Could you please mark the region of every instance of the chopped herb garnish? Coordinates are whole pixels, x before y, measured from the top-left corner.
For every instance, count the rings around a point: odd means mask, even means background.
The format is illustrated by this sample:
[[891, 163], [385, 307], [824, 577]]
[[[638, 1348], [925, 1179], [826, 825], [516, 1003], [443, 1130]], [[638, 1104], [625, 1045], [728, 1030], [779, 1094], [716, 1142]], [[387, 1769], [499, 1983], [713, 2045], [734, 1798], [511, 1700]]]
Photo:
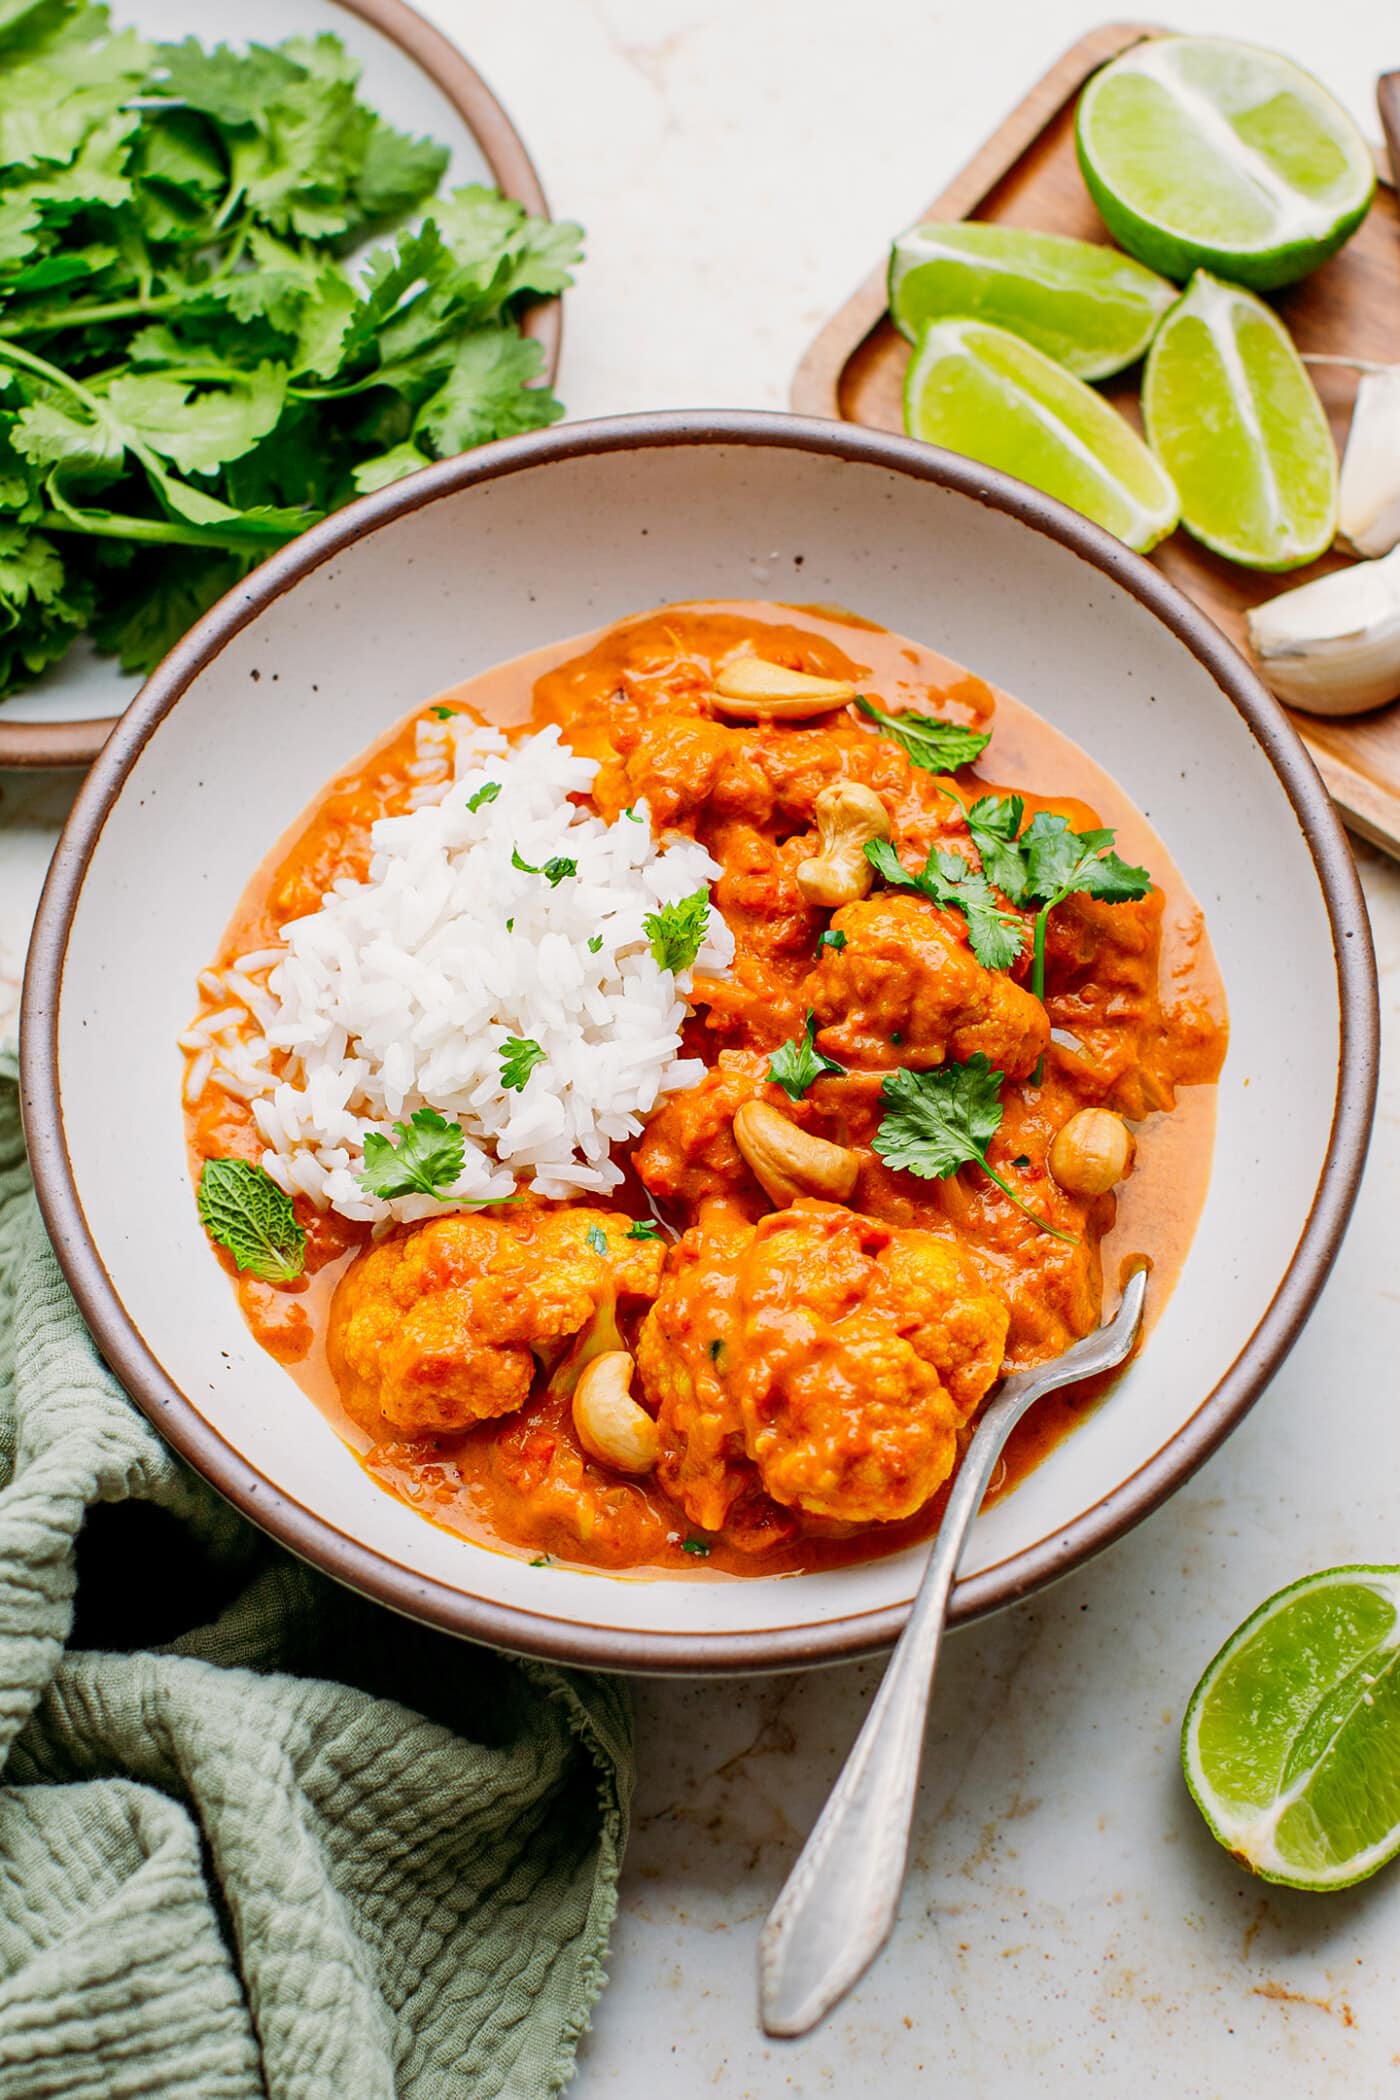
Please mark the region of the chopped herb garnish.
[[445, 1192], [461, 1172], [465, 1155], [465, 1139], [460, 1125], [448, 1121], [431, 1108], [415, 1110], [408, 1126], [401, 1122], [392, 1125], [397, 1144], [376, 1131], [366, 1131], [363, 1143], [364, 1169], [358, 1178], [361, 1188], [384, 1200], [420, 1193], [475, 1208], [516, 1201], [514, 1196], [486, 1199], [455, 1199]]
[[827, 928], [819, 937], [817, 943], [818, 955], [824, 948], [839, 952], [847, 945], [847, 935], [843, 930]]
[[[451, 720], [458, 710], [449, 706], [441, 705], [434, 705], [430, 712], [440, 721]], [[474, 803], [468, 806], [475, 807]]]
[[659, 1226], [652, 1220], [641, 1220], [632, 1222], [626, 1235], [627, 1239], [640, 1241], [657, 1240], [662, 1237]]
[[717, 1364], [724, 1352], [725, 1346], [723, 1339], [717, 1337], [711, 1339], [708, 1345], [708, 1352], [711, 1362]]
[[875, 724], [879, 731], [899, 744], [914, 765], [935, 773], [951, 773], [974, 762], [990, 742], [990, 734], [976, 731], [938, 717], [913, 711], [890, 714], [862, 695], [857, 695], [855, 703], [860, 712]]
[[586, 1232], [586, 1241], [591, 1250], [600, 1255], [606, 1256], [608, 1252], [608, 1242], [606, 1232], [600, 1227], [596, 1225], [591, 1225]]
[[603, 936], [596, 935], [589, 938], [587, 945], [590, 953], [597, 955], [604, 945]]
[[659, 912], [643, 916], [643, 929], [648, 938], [651, 954], [661, 968], [678, 974], [693, 964], [705, 939], [710, 913], [709, 892], [702, 888], [675, 903], [662, 906]]
[[522, 872], [541, 874], [547, 879], [552, 887], [557, 887], [563, 880], [577, 875], [577, 863], [574, 859], [562, 857], [549, 858], [543, 865], [535, 866], [524, 861], [517, 846], [512, 847], [511, 865]]
[[505, 923], [507, 932], [512, 932], [514, 927], [514, 917], [510, 917]]
[[523, 1091], [535, 1066], [546, 1060], [546, 1054], [537, 1041], [509, 1036], [501, 1046], [501, 1083], [506, 1090]]
[[305, 1264], [306, 1235], [296, 1220], [292, 1201], [260, 1166], [238, 1159], [207, 1159], [202, 1166], [198, 1188], [198, 1214], [210, 1237], [233, 1256], [237, 1268], [270, 1283], [288, 1283], [302, 1274]]
[[483, 786], [467, 798], [466, 808], [474, 813], [487, 804], [494, 802], [501, 792], [501, 783], [497, 781], [487, 781]]
[[1018, 915], [1000, 902], [986, 876], [959, 855], [938, 851], [930, 852], [923, 871], [912, 875], [903, 865], [888, 840], [869, 840], [864, 849], [867, 858], [889, 885], [919, 891], [942, 909], [958, 910], [967, 920], [971, 949], [985, 968], [1007, 970], [1022, 952], [1026, 942], [1026, 927]]
[[951, 1061], [933, 1070], [916, 1072], [905, 1067], [886, 1075], [880, 1092], [887, 1107], [872, 1144], [876, 1152], [893, 1169], [907, 1171], [925, 1179], [945, 1179], [966, 1164], [976, 1164], [1040, 1230], [1074, 1245], [1076, 1239], [1040, 1218], [986, 1159], [987, 1147], [1000, 1127], [1004, 1113], [999, 1094], [1005, 1075], [993, 1069], [980, 1051], [963, 1063]]
[[1028, 1155], [1020, 1154], [1015, 1157], [1012, 1163], [1017, 1169], [1025, 1169], [1029, 1167], [1031, 1163]]
[[692, 1538], [688, 1538], [682, 1542], [682, 1550], [688, 1554], [700, 1557], [707, 1557], [711, 1551], [711, 1546], [709, 1542]]
[[622, 812], [623, 816], [639, 824], [645, 821], [641, 813], [633, 806], [628, 806]]
[[844, 1076], [845, 1068], [815, 1049], [815, 1020], [813, 1010], [808, 1009], [803, 1033], [799, 1038], [786, 1040], [773, 1054], [768, 1067], [768, 1079], [782, 1088], [793, 1101], [800, 1100], [818, 1077], [825, 1075]]
[[533, 1568], [546, 1568], [552, 1566], [552, 1557], [547, 1554], [540, 1554], [531, 1559], [528, 1565]]

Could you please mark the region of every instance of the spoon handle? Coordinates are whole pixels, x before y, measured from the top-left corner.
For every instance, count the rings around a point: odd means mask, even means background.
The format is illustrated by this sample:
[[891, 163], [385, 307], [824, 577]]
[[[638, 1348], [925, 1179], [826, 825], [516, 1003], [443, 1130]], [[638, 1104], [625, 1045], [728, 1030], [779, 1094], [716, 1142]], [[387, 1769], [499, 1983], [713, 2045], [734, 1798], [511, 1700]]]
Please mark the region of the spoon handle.
[[800, 2035], [813, 2027], [860, 1977], [888, 1938], [897, 1913], [918, 1786], [925, 1724], [950, 1593], [964, 1543], [1008, 1436], [1028, 1408], [1048, 1391], [1124, 1361], [1140, 1323], [1146, 1276], [1131, 1277], [1115, 1320], [1051, 1364], [1007, 1380], [984, 1414], [962, 1461], [908, 1620], [847, 1763], [765, 1925], [760, 1944], [760, 1994], [764, 2028], [775, 2036]]

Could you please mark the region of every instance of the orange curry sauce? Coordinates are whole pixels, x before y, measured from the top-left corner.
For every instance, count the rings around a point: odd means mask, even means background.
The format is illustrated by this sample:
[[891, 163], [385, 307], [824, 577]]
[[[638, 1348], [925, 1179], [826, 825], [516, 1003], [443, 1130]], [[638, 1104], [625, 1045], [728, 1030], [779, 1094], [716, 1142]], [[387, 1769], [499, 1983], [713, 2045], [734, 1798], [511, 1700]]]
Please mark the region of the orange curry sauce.
[[[722, 1249], [773, 1209], [733, 1143], [731, 1117], [745, 1099], [764, 1098], [804, 1128], [863, 1153], [851, 1209], [874, 1222], [868, 1250], [898, 1285], [899, 1229], [937, 1236], [1009, 1311], [1004, 1363], [1017, 1369], [1060, 1353], [1112, 1308], [1126, 1258], [1144, 1254], [1153, 1264], [1152, 1316], [1159, 1314], [1190, 1243], [1208, 1181], [1226, 1026], [1223, 992], [1200, 911], [1147, 819], [1087, 755], [1027, 708], [927, 649], [833, 609], [720, 602], [670, 607], [499, 667], [441, 697], [503, 723], [556, 723], [578, 751], [601, 760], [593, 801], [607, 822], [644, 798], [656, 829], [696, 834], [725, 870], [713, 894], [737, 941], [736, 965], [725, 981], [697, 981], [684, 1050], [712, 1067], [699, 1088], [664, 1099], [635, 1148], [622, 1189], [586, 1205], [645, 1219], [649, 1204], [682, 1232], [704, 1216], [722, 1252], [710, 1268], [678, 1249], [664, 1257], [674, 1288], [666, 1332], [679, 1350], [708, 1333], [735, 1274]], [[369, 1231], [297, 1199], [308, 1242], [308, 1274], [286, 1289], [240, 1277], [239, 1298], [252, 1331], [328, 1414], [376, 1480], [438, 1523], [504, 1550], [608, 1569], [787, 1574], [898, 1549], [934, 1529], [947, 1488], [900, 1521], [843, 1523], [798, 1505], [801, 1482], [777, 1465], [765, 1475], [791, 1498], [770, 1497], [734, 1436], [706, 1472], [690, 1449], [639, 1481], [587, 1460], [541, 1370], [525, 1405], [453, 1436], [404, 1439], [357, 1394], [338, 1392], [325, 1347], [333, 1290]], [[1151, 870], [1155, 887], [1143, 901], [1112, 905], [1072, 896], [1050, 915], [1046, 1004], [1053, 1029], [1041, 1077], [1008, 1077], [990, 1160], [1073, 1244], [1041, 1232], [973, 1165], [939, 1181], [889, 1169], [872, 1151], [884, 1073], [986, 1048], [998, 1066], [1003, 1036], [966, 1027], [941, 1045], [920, 1034], [941, 983], [918, 942], [932, 920], [963, 974], [977, 970], [962, 917], [902, 891], [828, 913], [803, 901], [793, 871], [817, 847], [812, 805], [822, 788], [845, 776], [882, 797], [904, 865], [918, 868], [932, 847], [974, 854], [962, 804], [992, 789], [1024, 796], [1026, 822], [1041, 809], [1117, 830], [1116, 851]], [[332, 784], [268, 857], [239, 904], [214, 966], [279, 942], [284, 923], [316, 909], [333, 880], [367, 872], [372, 822], [408, 807], [417, 712]], [[994, 733], [979, 764], [942, 783], [847, 709], [797, 724], [719, 721], [708, 705], [715, 665], [740, 643], [790, 667], [851, 681], [889, 710], [915, 706]], [[1137, 1143], [1132, 1172], [1115, 1193], [1086, 1200], [1060, 1191], [1045, 1162], [1053, 1135], [1078, 1108], [1104, 1105], [1130, 1120]], [[187, 1118], [192, 1158], [261, 1156], [248, 1104], [211, 1082]], [[1081, 1389], [1047, 1399], [1015, 1434], [995, 1490], [1007, 1492], [1100, 1397]], [[796, 1103], [765, 1079], [770, 1055], [814, 1011], [817, 1047], [847, 1069], [818, 1079]], [[1030, 943], [995, 994], [1025, 1012]], [[667, 1367], [650, 1380], [646, 1339], [634, 1392], [654, 1407]], [[765, 1284], [799, 1302], [817, 1263]], [[854, 911], [847, 947], [817, 946], [820, 934]], [[624, 1303], [623, 1336], [635, 1348], [646, 1301]], [[865, 1383], [852, 1384], [857, 1422]]]

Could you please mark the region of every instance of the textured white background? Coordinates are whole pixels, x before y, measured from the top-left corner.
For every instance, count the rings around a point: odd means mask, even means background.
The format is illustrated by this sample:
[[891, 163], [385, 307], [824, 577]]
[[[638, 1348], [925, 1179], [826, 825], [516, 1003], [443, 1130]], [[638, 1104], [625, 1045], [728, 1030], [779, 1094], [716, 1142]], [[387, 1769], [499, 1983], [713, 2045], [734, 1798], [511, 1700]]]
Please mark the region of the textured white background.
[[[1367, 1181], [1352, 1232], [1316, 1315], [1280, 1378], [1233, 1440], [1172, 1503], [1096, 1564], [1032, 1604], [953, 1639], [940, 1679], [904, 1915], [884, 1963], [815, 2039], [774, 2046], [755, 2030], [753, 1960], [757, 1928], [857, 1728], [878, 1672], [868, 1666], [758, 1684], [641, 1687], [641, 1792], [607, 1991], [573, 2089], [584, 2100], [813, 2095], [1015, 2100], [1028, 2096], [1400, 2096], [1400, 1867], [1352, 1893], [1316, 1900], [1250, 1883], [1211, 1842], [1183, 1791], [1175, 1751], [1182, 1704], [1220, 1639], [1268, 1592], [1307, 1570], [1347, 1560], [1400, 1561], [1400, 1288], [1395, 1207], [1400, 1070], [1390, 1056]], [[561, 391], [574, 416], [677, 405], [784, 406], [791, 371], [813, 331], [1045, 66], [1100, 16], [1082, 0], [866, 0], [420, 0], [492, 81], [530, 143], [555, 210], [587, 223], [590, 259], [568, 306]], [[1322, 75], [1374, 133], [1373, 76], [1400, 61], [1400, 16], [1391, 0], [1219, 0], [1174, 22], [1273, 42]], [[0, 1036], [8, 1031], [29, 917], [68, 785], [0, 775]], [[1387, 1027], [1400, 981], [1400, 870], [1371, 857], [1362, 867], [1376, 927]]]

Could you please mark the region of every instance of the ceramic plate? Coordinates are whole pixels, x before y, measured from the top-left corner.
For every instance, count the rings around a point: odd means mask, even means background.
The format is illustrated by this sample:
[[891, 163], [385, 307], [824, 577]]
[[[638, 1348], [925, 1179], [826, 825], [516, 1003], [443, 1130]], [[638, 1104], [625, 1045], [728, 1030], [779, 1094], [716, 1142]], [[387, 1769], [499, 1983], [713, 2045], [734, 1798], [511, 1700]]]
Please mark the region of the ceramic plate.
[[[524, 146], [492, 92], [452, 44], [400, 0], [203, 0], [195, 15], [185, 0], [114, 0], [113, 17], [118, 26], [133, 26], [152, 41], [176, 41], [194, 32], [206, 45], [224, 41], [239, 45], [332, 31], [363, 64], [363, 90], [375, 108], [401, 129], [434, 138], [451, 148], [445, 187], [484, 180], [539, 214], [547, 214], [546, 199]], [[114, 716], [126, 707], [142, 682], [80, 641], [45, 677], [0, 705], [0, 766], [85, 766], [102, 746]], [[550, 378], [557, 367], [561, 307], [556, 299], [527, 317], [527, 331], [542, 339]]]
[[1149, 566], [1064, 507], [948, 453], [830, 423], [736, 414], [631, 418], [565, 427], [447, 462], [354, 505], [276, 555], [203, 621], [160, 668], [101, 754], [58, 849], [32, 947], [22, 1034], [28, 1129], [41, 1202], [65, 1269], [106, 1356], [169, 1439], [251, 1518], [341, 1579], [411, 1615], [521, 1651], [634, 1670], [754, 1670], [862, 1655], [888, 1643], [900, 1629], [922, 1562], [917, 1549], [845, 1570], [789, 1578], [633, 1578], [534, 1568], [435, 1528], [374, 1485], [285, 1373], [250, 1340], [225, 1277], [201, 1241], [183, 1147], [177, 1047], [195, 983], [253, 866], [337, 768], [427, 695], [494, 663], [669, 599], [756, 596], [839, 602], [934, 646], [1029, 703], [1096, 756], [1148, 814], [1206, 912], [1232, 1015], [1213, 1178], [1194, 1246], [1150, 1343], [1106, 1404], [974, 1527], [952, 1609], [955, 1620], [1005, 1604], [1068, 1570], [1146, 1514], [1218, 1444], [1263, 1390], [1301, 1327], [1333, 1259], [1355, 1194], [1374, 1107], [1376, 980], [1364, 907], [1348, 849], [1320, 782], [1276, 705], [1217, 631]]

